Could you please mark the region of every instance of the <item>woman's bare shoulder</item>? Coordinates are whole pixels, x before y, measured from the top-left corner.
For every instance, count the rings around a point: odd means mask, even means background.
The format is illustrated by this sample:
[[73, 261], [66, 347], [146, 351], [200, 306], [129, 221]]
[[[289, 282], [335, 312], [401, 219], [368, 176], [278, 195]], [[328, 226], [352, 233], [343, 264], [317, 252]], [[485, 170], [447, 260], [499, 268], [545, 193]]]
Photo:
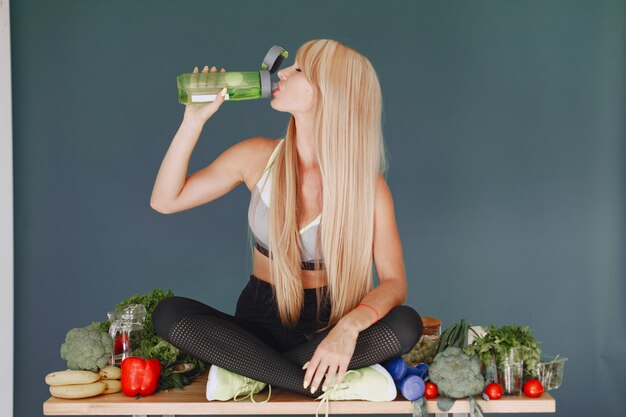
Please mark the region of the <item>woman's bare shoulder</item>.
[[246, 150], [251, 162], [266, 161], [274, 150], [277, 147], [281, 140], [281, 138], [276, 139], [260, 136], [256, 136], [258, 137], [253, 137], [245, 141], [246, 143]]
[[245, 153], [247, 161], [246, 165], [247, 169], [244, 176], [246, 185], [250, 191], [251, 191], [262, 175], [268, 160], [273, 152], [280, 142], [281, 138], [276, 139], [258, 136], [246, 140], [246, 151]]

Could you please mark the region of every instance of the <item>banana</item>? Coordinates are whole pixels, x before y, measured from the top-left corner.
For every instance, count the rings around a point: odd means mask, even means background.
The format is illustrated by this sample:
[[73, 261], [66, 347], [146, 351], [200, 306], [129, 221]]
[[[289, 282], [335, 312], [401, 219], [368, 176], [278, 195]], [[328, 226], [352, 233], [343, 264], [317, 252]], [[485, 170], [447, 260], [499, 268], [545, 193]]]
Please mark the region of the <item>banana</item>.
[[109, 394], [116, 393], [121, 391], [121, 381], [119, 380], [115, 380], [111, 379], [111, 380], [104, 379], [99, 381], [100, 382], [104, 383], [106, 386], [105, 391], [104, 389], [103, 394]]
[[70, 385], [60, 385], [50, 386], [49, 389], [52, 396], [59, 398], [74, 399], [92, 397], [100, 394], [104, 392], [106, 388], [106, 383], [98, 381], [93, 383]]
[[53, 372], [49, 374], [45, 377], [45, 381], [48, 385], [55, 386], [59, 385], [82, 384], [94, 383], [100, 379], [100, 374], [94, 372], [81, 370], [68, 370]]
[[109, 365], [101, 369], [100, 369], [99, 373], [101, 377], [101, 379], [112, 380], [120, 379], [121, 377], [121, 369], [115, 366]]

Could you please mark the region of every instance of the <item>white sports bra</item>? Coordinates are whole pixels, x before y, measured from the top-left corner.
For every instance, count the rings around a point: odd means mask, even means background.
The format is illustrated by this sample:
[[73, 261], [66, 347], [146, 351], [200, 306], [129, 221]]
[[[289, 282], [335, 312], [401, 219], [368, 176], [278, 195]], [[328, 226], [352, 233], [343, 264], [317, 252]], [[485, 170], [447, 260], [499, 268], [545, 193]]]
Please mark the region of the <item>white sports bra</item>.
[[[253, 234], [255, 242], [255, 246], [260, 252], [269, 257], [269, 209], [272, 183], [271, 176], [271, 166], [279, 150], [285, 139], [282, 139], [272, 153], [261, 177], [255, 186], [252, 191], [248, 214], [248, 222]], [[301, 241], [302, 251], [301, 255], [302, 263], [302, 269], [311, 270], [315, 270], [315, 264], [318, 264], [317, 269], [323, 269], [323, 259], [315, 257], [317, 246], [319, 243], [319, 230], [322, 214], [321, 214], [309, 224], [299, 230]]]

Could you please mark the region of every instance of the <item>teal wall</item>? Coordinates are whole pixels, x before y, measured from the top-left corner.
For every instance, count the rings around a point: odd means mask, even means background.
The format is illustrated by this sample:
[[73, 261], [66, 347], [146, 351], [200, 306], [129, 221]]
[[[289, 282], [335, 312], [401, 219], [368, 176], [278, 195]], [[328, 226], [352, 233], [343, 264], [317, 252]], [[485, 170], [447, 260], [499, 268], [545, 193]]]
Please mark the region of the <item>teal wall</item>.
[[[68, 329], [102, 319], [118, 300], [159, 287], [196, 298], [230, 314], [251, 270], [247, 251], [246, 216], [250, 193], [243, 184], [214, 203], [173, 215], [161, 215], [149, 207], [150, 194], [160, 163], [182, 119], [183, 107], [176, 100], [175, 75], [209, 64], [236, 70], [257, 69], [267, 48], [276, 43], [290, 51], [290, 65], [299, 45], [312, 38], [336, 38], [366, 55], [377, 69], [384, 95], [384, 131], [390, 157], [389, 184], [393, 195], [409, 281], [408, 303], [423, 315], [439, 317], [447, 325], [464, 318], [474, 324], [521, 324], [530, 326], [545, 353], [568, 356], [563, 386], [554, 392], [558, 416], [621, 415], [626, 408], [622, 387], [626, 386], [625, 171], [625, 38], [626, 6], [624, 1], [437, 1], [313, 1], [53, 1], [13, 0], [11, 5], [15, 187], [15, 416], [38, 416], [49, 393], [43, 375], [66, 366], [58, 351]], [[279, 137], [287, 126], [288, 114], [273, 111], [266, 100], [224, 104], [217, 115], [208, 122], [190, 161], [190, 171], [199, 170], [234, 143], [255, 135]]]

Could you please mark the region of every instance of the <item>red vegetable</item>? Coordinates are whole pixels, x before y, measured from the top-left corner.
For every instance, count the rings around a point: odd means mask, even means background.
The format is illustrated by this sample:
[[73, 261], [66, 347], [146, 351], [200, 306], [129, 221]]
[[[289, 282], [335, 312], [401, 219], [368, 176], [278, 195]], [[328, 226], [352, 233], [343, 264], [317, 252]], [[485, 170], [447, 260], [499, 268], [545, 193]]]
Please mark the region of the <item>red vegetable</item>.
[[529, 397], [535, 398], [540, 396], [544, 391], [544, 389], [540, 381], [536, 379], [528, 379], [524, 385], [523, 390], [525, 395]]
[[122, 333], [116, 338], [114, 346], [114, 352], [116, 355], [128, 350], [129, 341], [128, 336], [126, 333]]
[[144, 360], [142, 357], [131, 356], [124, 359], [121, 364], [121, 389], [126, 396], [135, 396], [139, 395], [146, 396], [150, 395], [156, 391], [161, 370], [161, 365], [159, 361], [153, 358]]
[[491, 401], [492, 400], [496, 400], [502, 397], [503, 392], [502, 388], [498, 383], [492, 382], [486, 386], [484, 391]]
[[438, 388], [436, 384], [432, 382], [426, 382], [425, 386], [424, 397], [428, 399], [432, 399], [436, 397], [438, 393]]

